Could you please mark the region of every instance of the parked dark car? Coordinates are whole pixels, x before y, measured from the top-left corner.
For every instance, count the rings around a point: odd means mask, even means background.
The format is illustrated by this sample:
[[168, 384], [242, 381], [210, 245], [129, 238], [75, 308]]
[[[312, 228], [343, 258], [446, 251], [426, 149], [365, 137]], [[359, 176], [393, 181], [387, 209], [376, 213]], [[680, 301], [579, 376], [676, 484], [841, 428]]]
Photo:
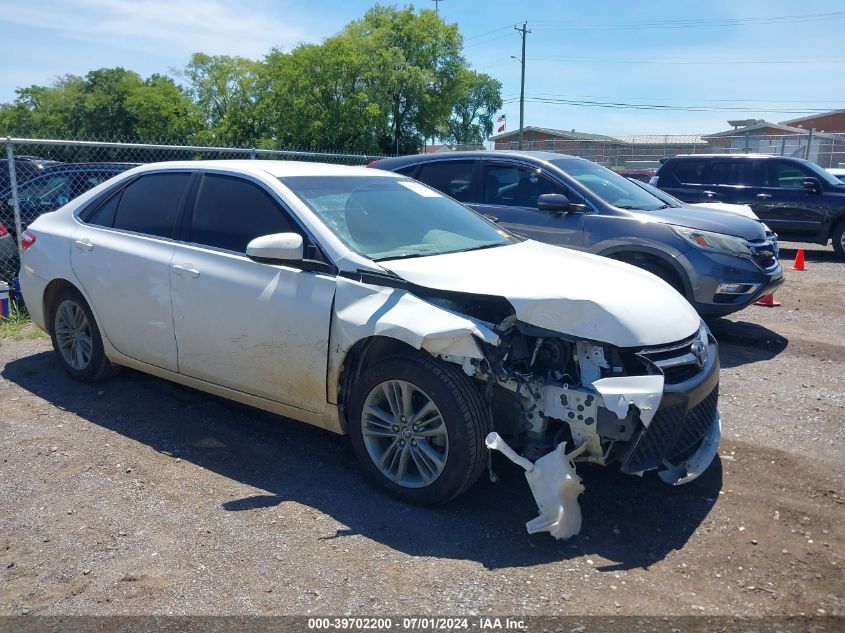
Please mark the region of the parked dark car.
[[714, 201], [749, 205], [759, 218], [784, 240], [814, 243], [825, 245], [831, 240], [837, 255], [845, 260], [845, 185], [834, 176], [814, 163], [798, 158], [765, 155], [679, 155], [664, 160], [651, 184], [688, 203]]
[[687, 298], [700, 314], [707, 316], [725, 315], [742, 309], [784, 281], [774, 238], [767, 235], [761, 223], [735, 214], [689, 208], [673, 208], [625, 178], [588, 160], [550, 152], [483, 151], [396, 157], [373, 162], [369, 166], [398, 172], [426, 183], [526, 237], [621, 260], [643, 268], [663, 279]]
[[[133, 163], [54, 163], [44, 165], [33, 175], [26, 179], [17, 174], [18, 190], [18, 198], [23, 228], [43, 213], [55, 210], [85, 192], [104, 181], [135, 166]], [[0, 190], [0, 223], [4, 224], [12, 236], [13, 240], [17, 240], [11, 189], [8, 185]], [[20, 164], [16, 159], [16, 169]]]
[[[35, 156], [21, 155], [15, 156], [15, 169], [17, 182], [22, 182], [40, 174], [46, 167], [61, 164], [56, 161]], [[10, 178], [9, 163], [8, 159], [4, 158], [0, 160], [0, 190], [6, 189], [10, 184]]]

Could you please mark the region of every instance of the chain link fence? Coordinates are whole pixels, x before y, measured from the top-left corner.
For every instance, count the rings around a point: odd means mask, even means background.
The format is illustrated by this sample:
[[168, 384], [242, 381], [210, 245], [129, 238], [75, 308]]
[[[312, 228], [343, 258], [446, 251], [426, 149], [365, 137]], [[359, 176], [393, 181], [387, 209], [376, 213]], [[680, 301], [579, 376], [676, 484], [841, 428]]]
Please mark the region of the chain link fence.
[[[845, 134], [816, 132], [809, 129], [806, 134], [755, 134], [751, 133], [702, 135], [633, 135], [623, 136], [581, 135], [573, 133], [576, 138], [541, 138], [548, 135], [538, 132], [526, 132], [527, 139], [523, 143], [523, 149], [549, 151], [583, 157], [615, 170], [646, 169], [658, 168], [662, 158], [679, 154], [729, 154], [754, 153], [795, 157], [807, 159], [825, 168], [845, 166]], [[518, 140], [496, 140], [494, 146], [496, 150], [518, 149]]]
[[102, 182], [141, 163], [181, 160], [244, 159], [291, 160], [333, 163], [360, 166], [381, 157], [357, 154], [247, 148], [187, 146], [180, 145], [45, 139], [6, 138], [3, 156], [0, 160], [0, 280], [11, 284], [19, 269], [20, 235], [35, 218], [42, 214], [56, 209]]

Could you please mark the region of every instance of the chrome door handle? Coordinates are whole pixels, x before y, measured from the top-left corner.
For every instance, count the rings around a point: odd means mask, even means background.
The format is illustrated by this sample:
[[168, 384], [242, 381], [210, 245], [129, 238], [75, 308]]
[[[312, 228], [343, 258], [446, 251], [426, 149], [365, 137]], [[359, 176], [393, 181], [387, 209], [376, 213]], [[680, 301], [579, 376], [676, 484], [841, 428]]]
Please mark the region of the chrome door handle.
[[711, 198], [716, 196], [717, 195], [716, 192], [710, 191], [702, 191], [702, 194], [706, 197]]
[[760, 193], [755, 196], [759, 199], [768, 199], [772, 197], [770, 194], [764, 193]]
[[174, 272], [180, 276], [183, 276], [183, 273], [189, 273], [192, 278], [197, 278], [200, 276], [200, 272], [193, 268], [191, 264], [186, 264], [182, 265], [173, 265], [172, 268]]
[[74, 242], [75, 247], [80, 250], [84, 250], [89, 251], [93, 250], [94, 246], [92, 242], [87, 238], [83, 238]]

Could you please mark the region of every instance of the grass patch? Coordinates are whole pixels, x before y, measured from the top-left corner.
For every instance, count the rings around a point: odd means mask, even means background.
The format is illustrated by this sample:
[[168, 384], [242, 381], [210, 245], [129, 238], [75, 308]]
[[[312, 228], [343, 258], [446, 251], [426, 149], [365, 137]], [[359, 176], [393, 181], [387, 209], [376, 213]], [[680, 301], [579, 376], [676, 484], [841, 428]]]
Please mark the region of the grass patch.
[[0, 319], [0, 340], [10, 340], [15, 341], [48, 338], [48, 335], [30, 321], [29, 316], [25, 309], [19, 308], [14, 302], [10, 302], [10, 313], [8, 319]]

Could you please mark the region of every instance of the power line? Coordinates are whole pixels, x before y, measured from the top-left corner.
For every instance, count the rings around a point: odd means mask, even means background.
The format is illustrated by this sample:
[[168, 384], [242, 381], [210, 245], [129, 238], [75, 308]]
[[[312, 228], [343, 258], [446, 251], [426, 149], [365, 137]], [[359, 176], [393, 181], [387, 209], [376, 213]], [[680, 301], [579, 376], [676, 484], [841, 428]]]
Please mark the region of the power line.
[[845, 18], [845, 11], [823, 13], [739, 18], [701, 19], [689, 19], [632, 23], [588, 23], [574, 24], [570, 22], [548, 21], [539, 20], [535, 22], [537, 30], [620, 30], [643, 29], [676, 29], [707, 28], [805, 22], [840, 19]]
[[708, 65], [721, 64], [744, 65], [766, 65], [770, 64], [781, 65], [788, 64], [792, 65], [811, 64], [817, 64], [821, 61], [825, 62], [840, 63], [845, 62], [845, 58], [822, 59], [817, 58], [809, 59], [780, 59], [774, 60], [724, 59], [714, 58], [707, 60], [646, 59], [597, 58], [582, 57], [530, 57], [534, 61], [552, 61], [573, 63], [618, 64], [655, 64], [678, 65]]
[[[773, 108], [766, 108], [739, 106], [732, 107], [722, 106], [676, 105], [617, 102], [610, 102], [587, 100], [556, 98], [536, 96], [528, 96], [523, 99], [528, 102], [581, 107], [593, 107], [617, 109], [668, 111], [713, 112], [741, 112], [764, 113], [797, 114], [810, 114], [827, 112], [830, 108], [803, 108], [799, 109]], [[517, 103], [517, 99], [503, 100], [503, 104]]]

